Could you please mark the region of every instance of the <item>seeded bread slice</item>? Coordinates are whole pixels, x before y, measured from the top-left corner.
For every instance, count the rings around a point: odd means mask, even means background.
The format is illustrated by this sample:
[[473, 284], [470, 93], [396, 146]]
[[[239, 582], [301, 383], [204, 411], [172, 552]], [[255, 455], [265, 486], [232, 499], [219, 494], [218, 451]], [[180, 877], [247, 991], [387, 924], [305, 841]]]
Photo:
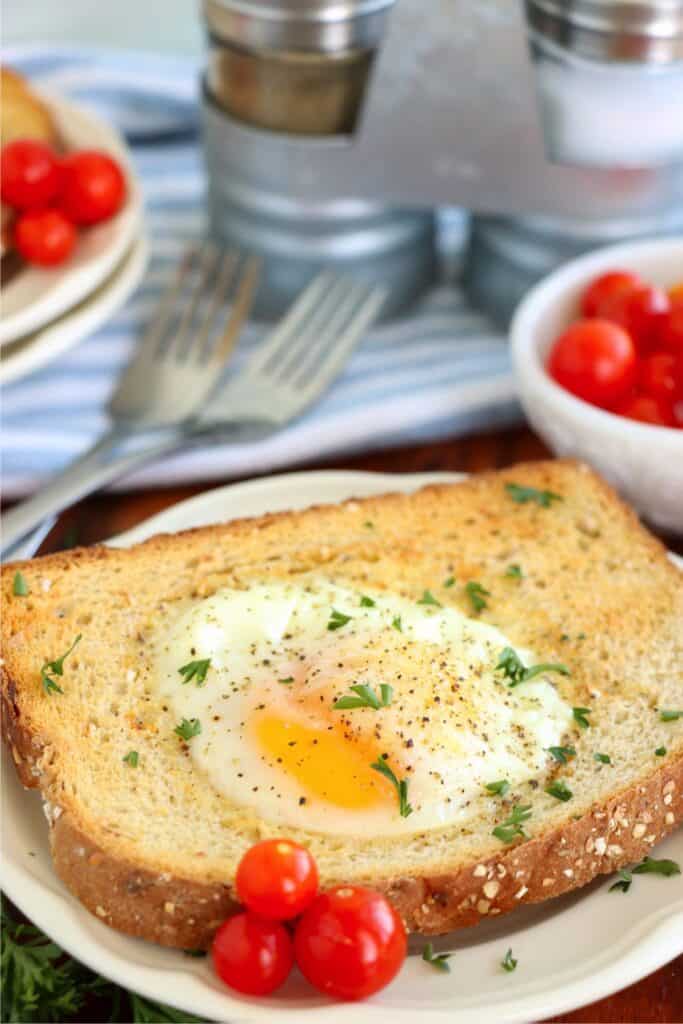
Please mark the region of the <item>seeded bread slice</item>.
[[[683, 718], [663, 721], [661, 710], [683, 710], [683, 575], [610, 489], [586, 467], [562, 461], [521, 465], [451, 486], [428, 487], [413, 495], [392, 494], [155, 537], [130, 549], [78, 549], [3, 568], [2, 701], [4, 734], [23, 784], [41, 789], [47, 807], [56, 872], [88, 909], [117, 929], [170, 946], [206, 948], [218, 924], [235, 907], [232, 887], [237, 860], [253, 841], [283, 831], [310, 846], [318, 862], [323, 884], [360, 882], [385, 890], [412, 930], [434, 935], [565, 892], [642, 857], [683, 819]], [[491, 593], [481, 618], [498, 626], [516, 644], [570, 665], [572, 675], [553, 679], [570, 706], [590, 708], [590, 727], [571, 733], [577, 756], [556, 770], [575, 794], [566, 804], [544, 793], [545, 782], [520, 786], [502, 798], [484, 793], [458, 825], [408, 836], [345, 838], [292, 829], [280, 830], [217, 793], [197, 771], [150, 683], [152, 639], [192, 602], [227, 585], [242, 587], [256, 580], [323, 577], [343, 585], [376, 587], [417, 599], [453, 574], [458, 584], [438, 591], [440, 600], [472, 614], [464, 584], [475, 579]], [[532, 808], [524, 826], [530, 838], [506, 844], [491, 833], [519, 802]], [[83, 637], [55, 679], [64, 693], [43, 691], [40, 667], [63, 654], [79, 633]], [[17, 570], [30, 588], [27, 597], [12, 593]], [[140, 752], [136, 770], [122, 760], [130, 749]], [[505, 576], [511, 563], [523, 567], [522, 579]], [[610, 755], [610, 764], [594, 760], [596, 751]]]

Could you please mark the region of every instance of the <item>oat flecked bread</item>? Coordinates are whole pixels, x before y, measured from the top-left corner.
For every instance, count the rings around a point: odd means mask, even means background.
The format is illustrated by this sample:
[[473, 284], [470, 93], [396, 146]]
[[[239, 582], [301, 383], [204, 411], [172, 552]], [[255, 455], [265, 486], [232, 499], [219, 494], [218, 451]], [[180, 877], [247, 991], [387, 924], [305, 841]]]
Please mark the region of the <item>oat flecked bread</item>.
[[[683, 720], [661, 712], [683, 709], [683, 575], [615, 494], [587, 467], [567, 462], [524, 464], [453, 485], [256, 518], [151, 539], [128, 550], [78, 549], [3, 568], [2, 687], [4, 734], [23, 784], [40, 789], [46, 802], [54, 864], [60, 877], [89, 910], [117, 929], [170, 946], [205, 948], [221, 920], [234, 908], [232, 885], [237, 860], [250, 843], [278, 831], [247, 809], [232, 805], [200, 776], [150, 684], [149, 638], [192, 600], [228, 585], [240, 588], [255, 580], [321, 577], [359, 587], [363, 584], [416, 598], [451, 574], [458, 582], [439, 597], [471, 614], [463, 584], [477, 579], [492, 594], [480, 618], [497, 625], [515, 642], [571, 666], [571, 676], [552, 680], [570, 705], [590, 709], [590, 727], [571, 731], [576, 757], [560, 768], [574, 795], [569, 803], [553, 799], [533, 780], [502, 798], [484, 793], [465, 819], [450, 827], [408, 836], [347, 838], [284, 830], [312, 848], [324, 882], [362, 882], [385, 890], [413, 931], [439, 933], [563, 893], [640, 858], [683, 820]], [[526, 839], [506, 844], [491, 833], [518, 802], [531, 806]], [[65, 652], [79, 632], [83, 640], [63, 664], [62, 695], [41, 688], [41, 665]], [[516, 501], [508, 487], [512, 483], [559, 495], [547, 505]], [[26, 597], [12, 593], [17, 568], [31, 591]], [[134, 772], [122, 759], [134, 745], [141, 764]], [[522, 580], [505, 576], [510, 563], [524, 566]], [[609, 752], [611, 764], [595, 761], [595, 752]]]

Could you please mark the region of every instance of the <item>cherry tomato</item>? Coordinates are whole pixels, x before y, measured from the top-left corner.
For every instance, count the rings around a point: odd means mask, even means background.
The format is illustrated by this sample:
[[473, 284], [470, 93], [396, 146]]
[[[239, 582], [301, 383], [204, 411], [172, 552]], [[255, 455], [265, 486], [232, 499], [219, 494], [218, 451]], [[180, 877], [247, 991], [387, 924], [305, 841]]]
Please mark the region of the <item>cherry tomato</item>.
[[659, 352], [645, 358], [642, 362], [639, 371], [639, 388], [645, 394], [656, 399], [672, 403], [683, 395], [683, 380], [681, 376], [681, 369], [683, 365], [675, 355], [667, 352]]
[[634, 386], [636, 374], [636, 357], [633, 342], [629, 334], [617, 325], [601, 319], [590, 319], [577, 322], [568, 328], [555, 342], [551, 351], [548, 367], [551, 376], [563, 387], [588, 402], [605, 407], [611, 406], [629, 393]]
[[68, 156], [63, 162], [63, 184], [62, 207], [67, 216], [77, 224], [90, 225], [110, 218], [119, 210], [124, 200], [126, 188], [124, 175], [115, 160], [108, 154], [96, 151], [81, 151]]
[[77, 237], [76, 229], [71, 221], [59, 210], [49, 209], [27, 211], [20, 216], [14, 228], [14, 238], [16, 247], [23, 258], [28, 262], [48, 267], [57, 265], [65, 261], [72, 253]]
[[617, 270], [605, 273], [594, 280], [584, 292], [581, 302], [581, 310], [584, 317], [590, 318], [604, 316], [604, 307], [619, 293], [636, 288], [642, 284], [641, 278], [633, 272]]
[[285, 981], [291, 970], [294, 959], [292, 941], [288, 932], [282, 924], [265, 920], [249, 913], [239, 913], [225, 921], [218, 930], [213, 940], [212, 953], [215, 970], [222, 981], [237, 991], [251, 995], [265, 995], [275, 990]]
[[669, 313], [660, 330], [660, 341], [663, 348], [683, 359], [683, 291], [680, 299], [674, 297]]
[[35, 209], [48, 206], [60, 191], [61, 177], [58, 159], [50, 147], [39, 141], [27, 139], [17, 139], [3, 147], [0, 159], [0, 171], [1, 179], [0, 192], [3, 203], [18, 209]]
[[240, 901], [250, 910], [264, 917], [275, 920], [286, 920], [300, 915], [316, 896], [318, 887], [318, 872], [312, 856], [304, 847], [285, 839], [268, 839], [254, 845], [244, 855], [239, 863], [236, 875], [236, 886]]
[[683, 304], [683, 280], [669, 289], [668, 294], [670, 301], [672, 305]]
[[320, 894], [304, 913], [296, 928], [294, 942], [297, 964], [308, 981], [321, 991], [333, 997], [348, 1000], [362, 999], [378, 991], [389, 983], [398, 972], [406, 956], [407, 940], [404, 926], [397, 912], [381, 893], [359, 886], [340, 886]]
[[670, 310], [670, 301], [668, 295], [661, 289], [647, 285], [641, 285], [634, 289], [619, 292], [606, 302], [602, 314], [606, 318], [623, 327], [631, 336], [639, 353], [645, 354], [658, 346], [661, 332]]
[[614, 409], [615, 414], [648, 424], [671, 427], [675, 425], [672, 404], [649, 395], [637, 394], [627, 398]]

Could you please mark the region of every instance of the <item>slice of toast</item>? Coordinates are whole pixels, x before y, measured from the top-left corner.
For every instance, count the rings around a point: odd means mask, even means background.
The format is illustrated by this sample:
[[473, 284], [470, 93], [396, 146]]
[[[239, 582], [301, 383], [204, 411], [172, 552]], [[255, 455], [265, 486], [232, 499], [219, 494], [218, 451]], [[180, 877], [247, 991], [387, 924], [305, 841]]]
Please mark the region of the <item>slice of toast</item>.
[[[683, 718], [661, 713], [683, 709], [683, 575], [610, 489], [589, 468], [564, 461], [520, 465], [451, 486], [430, 486], [413, 495], [393, 494], [155, 537], [128, 550], [78, 549], [3, 568], [2, 689], [4, 734], [21, 780], [44, 794], [56, 872], [88, 909], [114, 928], [170, 946], [205, 948], [221, 920], [234, 909], [234, 870], [243, 850], [261, 837], [284, 833], [309, 845], [317, 860], [323, 884], [364, 882], [387, 892], [411, 930], [437, 934], [562, 893], [641, 858], [683, 819]], [[478, 619], [498, 626], [516, 644], [571, 667], [571, 676], [552, 676], [558, 693], [570, 706], [590, 710], [566, 738], [577, 754], [560, 769], [574, 796], [566, 803], [545, 793], [546, 779], [532, 780], [503, 796], [485, 793], [456, 824], [408, 835], [347, 837], [276, 826], [249, 811], [248, 792], [239, 807], [211, 786], [173, 730], [174, 721], [151, 684], [153, 642], [190, 604], [226, 586], [241, 589], [254, 581], [322, 579], [360, 589], [385, 590], [418, 601], [426, 589], [438, 593], [439, 602], [473, 615], [465, 583], [475, 579], [490, 593]], [[520, 803], [531, 809], [523, 831], [507, 842], [492, 833]], [[45, 692], [40, 669], [65, 653], [79, 633], [82, 639], [53, 678], [62, 691]], [[17, 569], [31, 592], [24, 596], [13, 594]], [[140, 755], [136, 770], [123, 760], [132, 748]], [[523, 570], [508, 576], [510, 564]]]

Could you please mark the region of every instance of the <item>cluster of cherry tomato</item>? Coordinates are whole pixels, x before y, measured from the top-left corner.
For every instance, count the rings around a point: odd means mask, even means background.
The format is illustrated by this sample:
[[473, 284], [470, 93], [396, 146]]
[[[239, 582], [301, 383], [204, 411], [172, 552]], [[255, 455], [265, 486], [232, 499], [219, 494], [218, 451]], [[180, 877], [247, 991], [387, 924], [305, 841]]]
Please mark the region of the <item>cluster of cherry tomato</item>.
[[584, 292], [581, 302], [582, 319], [570, 326], [554, 343], [548, 363], [549, 374], [562, 386], [581, 399], [622, 416], [654, 425], [683, 428], [683, 281], [668, 292], [644, 282], [636, 273], [616, 270], [604, 274], [594, 280]]
[[361, 886], [339, 886], [319, 893], [317, 865], [309, 851], [288, 839], [267, 839], [246, 851], [236, 873], [236, 890], [245, 910], [229, 918], [218, 930], [213, 941], [212, 956], [217, 975], [229, 986], [248, 995], [266, 995], [282, 985], [295, 963], [311, 984], [335, 999], [360, 1000], [380, 990], [393, 979], [406, 958], [406, 932], [400, 916], [382, 894]]
[[109, 154], [93, 150], [71, 152], [61, 159], [48, 144], [35, 140], [21, 139], [6, 144], [0, 156], [0, 194], [2, 202], [16, 211], [16, 219], [12, 227], [14, 246], [27, 262], [43, 266], [57, 266], [69, 258], [75, 245], [79, 228], [96, 224], [108, 219], [118, 212], [125, 198], [126, 188], [124, 175], [119, 165]]

